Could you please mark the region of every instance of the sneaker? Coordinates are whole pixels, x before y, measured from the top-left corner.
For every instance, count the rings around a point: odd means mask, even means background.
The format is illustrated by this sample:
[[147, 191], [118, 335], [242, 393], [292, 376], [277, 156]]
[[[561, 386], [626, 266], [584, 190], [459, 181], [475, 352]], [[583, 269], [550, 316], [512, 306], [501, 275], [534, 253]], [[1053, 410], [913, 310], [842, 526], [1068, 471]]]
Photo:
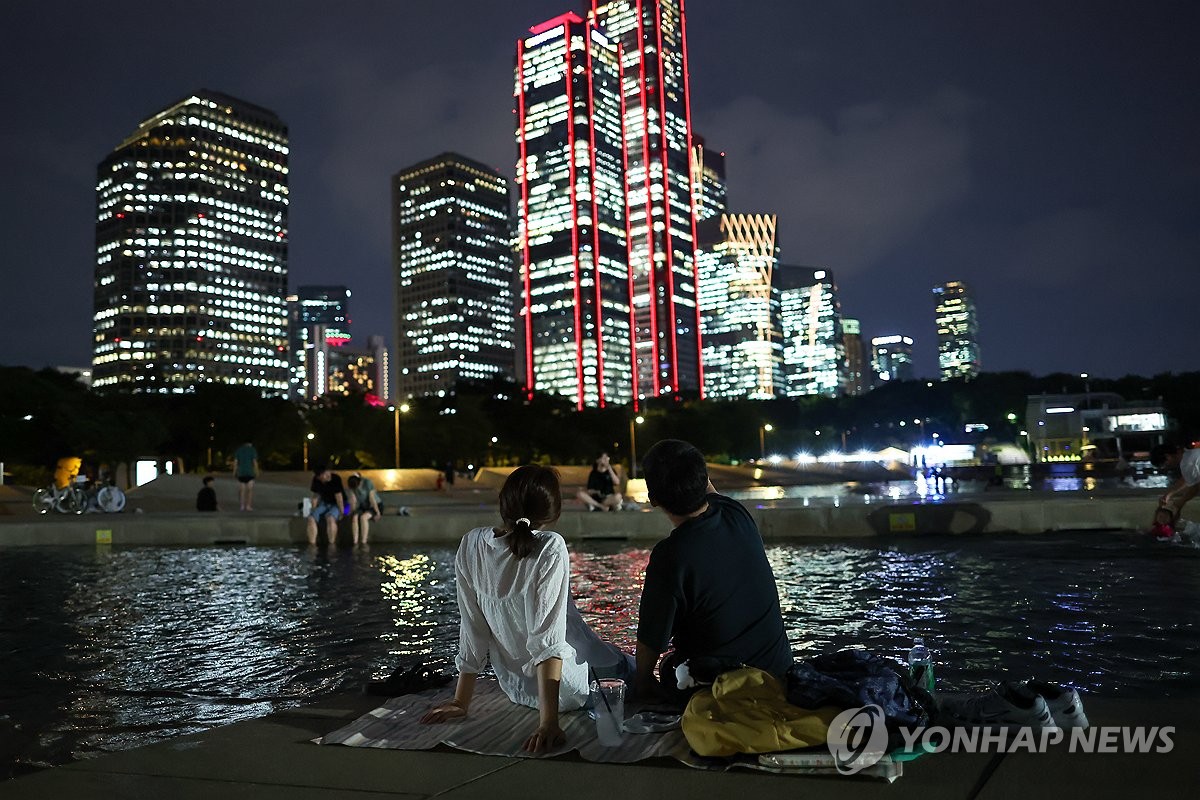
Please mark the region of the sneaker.
[[945, 720], [962, 726], [1016, 728], [1026, 727], [1052, 729], [1057, 726], [1045, 699], [1034, 693], [1016, 692], [1010, 684], [1003, 683], [984, 693], [966, 696], [939, 696], [939, 713]]
[[1090, 727], [1078, 692], [1072, 688], [1035, 680], [1030, 680], [1020, 684], [1010, 685], [1012, 691], [1027, 698], [1039, 696], [1045, 701], [1057, 727], [1066, 729]]
[[411, 515], [410, 509], [404, 506], [400, 506], [398, 510], [398, 515], [407, 517]]

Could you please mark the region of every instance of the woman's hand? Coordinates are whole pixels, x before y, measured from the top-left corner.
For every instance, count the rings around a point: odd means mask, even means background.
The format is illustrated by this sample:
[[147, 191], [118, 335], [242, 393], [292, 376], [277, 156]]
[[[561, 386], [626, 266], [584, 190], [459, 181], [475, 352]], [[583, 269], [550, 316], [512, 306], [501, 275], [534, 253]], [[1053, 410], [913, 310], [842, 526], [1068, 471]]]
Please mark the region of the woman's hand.
[[548, 751], [556, 748], [565, 742], [565, 735], [556, 721], [549, 723], [542, 723], [524, 744], [523, 749], [527, 752], [535, 753]]
[[467, 709], [462, 706], [456, 699], [451, 701], [435, 707], [426, 712], [420, 719], [420, 723], [425, 724], [432, 724], [446, 722], [467, 717]]

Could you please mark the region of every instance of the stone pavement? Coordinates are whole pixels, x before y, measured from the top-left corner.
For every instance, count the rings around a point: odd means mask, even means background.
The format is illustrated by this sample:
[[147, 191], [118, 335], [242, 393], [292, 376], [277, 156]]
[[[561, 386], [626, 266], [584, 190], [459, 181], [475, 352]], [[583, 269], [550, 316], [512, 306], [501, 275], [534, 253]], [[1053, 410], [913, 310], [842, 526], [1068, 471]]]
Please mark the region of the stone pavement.
[[0, 799], [118, 800], [168, 796], [173, 800], [241, 799], [350, 800], [393, 798], [498, 799], [536, 794], [580, 800], [677, 800], [716, 797], [793, 800], [804, 797], [993, 800], [1085, 797], [1089, 800], [1143, 796], [1157, 799], [1194, 796], [1200, 777], [1200, 728], [1195, 721], [1196, 702], [1085, 699], [1086, 710], [1094, 726], [1175, 725], [1174, 749], [1168, 754], [1068, 753], [1061, 746], [1050, 753], [990, 754], [947, 753], [930, 755], [904, 766], [904, 775], [891, 785], [872, 779], [776, 775], [742, 771], [702, 772], [665, 759], [630, 765], [597, 764], [570, 757], [527, 759], [480, 756], [451, 750], [401, 751], [313, 745], [311, 739], [335, 730], [381, 701], [359, 695], [341, 695], [320, 703], [136, 749], [93, 758], [0, 783]]

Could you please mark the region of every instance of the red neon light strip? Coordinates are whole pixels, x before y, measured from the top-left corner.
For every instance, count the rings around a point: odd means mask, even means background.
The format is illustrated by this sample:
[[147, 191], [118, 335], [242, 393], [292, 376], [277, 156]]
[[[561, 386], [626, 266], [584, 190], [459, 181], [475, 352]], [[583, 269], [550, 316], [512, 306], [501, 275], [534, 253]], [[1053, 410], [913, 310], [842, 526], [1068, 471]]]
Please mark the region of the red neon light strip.
[[588, 106], [590, 149], [590, 185], [592, 202], [593, 254], [592, 262], [594, 277], [595, 306], [594, 313], [596, 335], [597, 375], [598, 404], [602, 408], [606, 406], [604, 374], [603, 333], [603, 309], [601, 291], [600, 250], [597, 191], [598, 193], [597, 176], [598, 170], [595, 137], [595, 124], [593, 68], [591, 32], [594, 28], [590, 22], [585, 31], [585, 42], [586, 70], [588, 81]]
[[678, 378], [678, 363], [679, 357], [677, 337], [678, 325], [675, 308], [675, 297], [673, 267], [673, 249], [671, 233], [673, 222], [673, 217], [670, 202], [669, 170], [666, 108], [664, 58], [662, 46], [662, 11], [661, 2], [655, 2], [655, 29], [657, 45], [658, 79], [658, 101], [659, 107], [661, 151], [659, 155], [662, 169], [664, 224], [664, 247], [666, 259], [668, 322], [670, 326], [667, 340], [673, 391], [678, 394], [680, 390]]
[[578, 213], [576, 191], [576, 175], [574, 151], [574, 112], [572, 86], [571, 27], [568, 23], [564, 28], [565, 64], [564, 82], [567, 101], [567, 141], [572, 221], [572, 254], [574, 274], [573, 284], [574, 296], [574, 314], [576, 349], [577, 387], [577, 408], [581, 410], [584, 406], [583, 344], [582, 340], [580, 298], [580, 277], [578, 227]]
[[[689, 203], [692, 238], [692, 259], [695, 312], [696, 360], [697, 378], [700, 398], [704, 400], [704, 392], [700, 295], [697, 257], [698, 233], [694, 195], [689, 193]], [[687, 130], [688, 162], [689, 178], [695, 174], [693, 161], [694, 157], [692, 120], [690, 114], [690, 75], [688, 66], [686, 25], [685, 0], [680, 0], [681, 32], [681, 46], [683, 62], [684, 80], [683, 92]], [[702, 185], [703, 175], [699, 176]]]
[[522, 213], [523, 223], [522, 232], [523, 278], [525, 298], [525, 317], [524, 321], [526, 358], [526, 399], [532, 399], [534, 391], [534, 369], [531, 306], [531, 257], [529, 245], [529, 206], [527, 144], [526, 140], [525, 121], [526, 114], [523, 71], [524, 40], [518, 39], [517, 67], [518, 73], [518, 105], [519, 125], [518, 138], [520, 150], [521, 166]]
[[[635, 411], [639, 409], [639, 375], [636, 346], [636, 323], [634, 303], [634, 282], [632, 264], [632, 238], [630, 228], [629, 191], [623, 191], [625, 204], [625, 218], [626, 234], [629, 329], [630, 352], [632, 373], [632, 402]], [[618, 77], [620, 81], [621, 115], [621, 142], [624, 173], [628, 175], [629, 165], [625, 123], [626, 115], [626, 106], [623, 85], [623, 48], [618, 42]]]
[[579, 23], [584, 21], [578, 15], [573, 12], [567, 12], [530, 28], [528, 32], [532, 35], [538, 35], [560, 25], [567, 25], [570, 23]]
[[649, 301], [652, 366], [652, 384], [655, 397], [660, 393], [659, 365], [660, 361], [657, 315], [657, 288], [653, 255], [655, 250], [653, 236], [651, 191], [649, 169], [650, 164], [649, 151], [648, 116], [645, 63], [646, 55], [644, 43], [644, 24], [642, 0], [637, 0], [638, 38], [640, 80], [639, 84], [642, 116], [642, 130], [643, 146], [642, 157], [644, 177], [646, 227]]

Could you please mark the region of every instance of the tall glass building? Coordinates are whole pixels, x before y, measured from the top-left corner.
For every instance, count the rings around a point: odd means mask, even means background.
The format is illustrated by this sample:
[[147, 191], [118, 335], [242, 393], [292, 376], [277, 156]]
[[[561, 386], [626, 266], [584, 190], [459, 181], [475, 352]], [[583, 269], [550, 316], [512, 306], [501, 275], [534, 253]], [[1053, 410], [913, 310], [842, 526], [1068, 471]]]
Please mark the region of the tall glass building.
[[96, 388], [163, 393], [186, 392], [207, 381], [252, 385], [265, 395], [284, 396], [288, 387], [287, 318], [285, 300], [287, 280], [288, 138], [286, 126], [273, 112], [219, 93], [201, 89], [148, 118], [98, 165], [94, 305], [93, 384]]
[[978, 341], [978, 325], [975, 304], [966, 285], [956, 280], [934, 287], [933, 292], [936, 299], [935, 316], [938, 346], [938, 358], [941, 381], [957, 378], [972, 378], [979, 374], [980, 366], [980, 355]]
[[630, 297], [631, 288], [623, 175], [622, 99], [617, 47], [594, 25], [569, 12], [530, 29], [530, 35], [518, 41], [515, 82], [518, 204], [517, 247], [521, 264], [521, 302], [522, 378], [527, 391], [537, 390], [571, 397], [577, 408], [631, 403], [639, 392], [633, 358]]
[[499, 375], [512, 377], [515, 365], [513, 275], [509, 228], [508, 181], [497, 171], [458, 154], [445, 153], [397, 172], [392, 179], [393, 253], [395, 311], [395, 378], [398, 398], [453, 394], [458, 382], [485, 380]]
[[[718, 217], [727, 212], [727, 190], [724, 153], [710, 149], [702, 137], [696, 136], [693, 140], [692, 170], [693, 205], [698, 226], [707, 220]], [[698, 234], [697, 249], [703, 245], [703, 236]]]
[[780, 267], [781, 308], [787, 393], [791, 397], [810, 395], [838, 396], [843, 390], [846, 371], [846, 359], [840, 307], [835, 281], [828, 270], [809, 267]]
[[914, 341], [911, 337], [894, 334], [872, 338], [872, 363], [876, 381], [880, 383], [914, 380], [913, 349]]
[[702, 224], [702, 271], [700, 277], [700, 296], [702, 313], [705, 396], [712, 398], [741, 399], [771, 399], [784, 394], [783, 343], [780, 321], [780, 294], [773, 280], [779, 254], [776, 243], [777, 217], [773, 215], [724, 214], [719, 219], [719, 236], [713, 244], [708, 244], [708, 229], [714, 219]]
[[593, 0], [590, 18], [619, 46], [626, 160], [624, 181], [629, 247], [628, 259], [633, 278], [634, 338], [638, 370], [638, 395], [645, 397], [703, 390], [695, 244], [697, 235], [693, 201], [693, 148], [690, 113], [684, 0]]
[[327, 393], [330, 368], [330, 350], [346, 346], [351, 340], [348, 305], [351, 292], [346, 286], [299, 286], [296, 295], [287, 296], [289, 357], [289, 399], [300, 401], [312, 400]]

